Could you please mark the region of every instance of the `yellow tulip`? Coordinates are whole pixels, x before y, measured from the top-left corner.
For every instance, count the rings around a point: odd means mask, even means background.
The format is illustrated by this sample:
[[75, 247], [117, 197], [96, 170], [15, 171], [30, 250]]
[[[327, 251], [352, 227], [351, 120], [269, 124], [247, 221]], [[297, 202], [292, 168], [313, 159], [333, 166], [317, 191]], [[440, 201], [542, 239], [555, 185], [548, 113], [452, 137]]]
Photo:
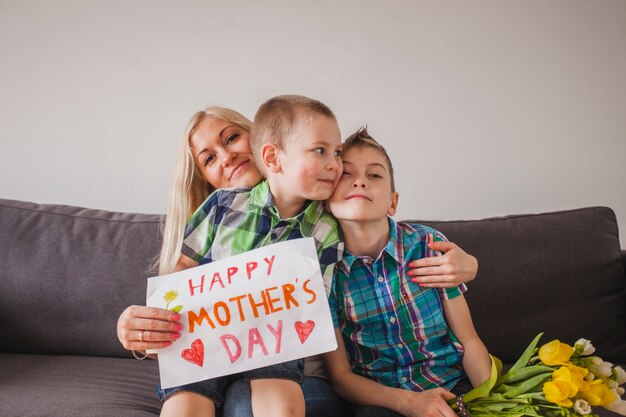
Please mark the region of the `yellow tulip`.
[[552, 382], [559, 382], [565, 384], [569, 390], [567, 397], [570, 398], [574, 397], [578, 392], [579, 388], [582, 384], [582, 379], [578, 373], [571, 370], [570, 367], [563, 366], [553, 372], [552, 377]]
[[589, 372], [586, 368], [581, 367], [573, 365], [568, 365], [567, 368], [569, 369], [571, 377], [571, 382], [575, 384], [579, 390], [586, 388], [587, 383], [584, 378], [586, 377]]
[[562, 365], [568, 362], [570, 358], [574, 351], [572, 347], [566, 344], [562, 343], [558, 340], [554, 340], [540, 347], [538, 355], [541, 361], [546, 365], [551, 366], [558, 365]]
[[570, 388], [568, 383], [560, 381], [552, 381], [546, 382], [543, 386], [543, 392], [547, 400], [553, 403], [566, 407], [572, 407], [573, 403], [569, 398]]
[[598, 379], [587, 383], [585, 389], [581, 390], [580, 397], [588, 402], [592, 406], [605, 406], [610, 404], [616, 400], [616, 396], [608, 387], [608, 386]]

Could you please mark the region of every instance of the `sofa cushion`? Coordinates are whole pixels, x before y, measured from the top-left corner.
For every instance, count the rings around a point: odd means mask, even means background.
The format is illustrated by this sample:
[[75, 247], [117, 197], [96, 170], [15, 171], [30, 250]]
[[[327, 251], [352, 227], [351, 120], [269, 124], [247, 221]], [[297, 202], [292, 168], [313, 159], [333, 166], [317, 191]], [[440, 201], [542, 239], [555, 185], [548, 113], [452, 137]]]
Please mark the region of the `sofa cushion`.
[[605, 206], [533, 215], [518, 215], [472, 221], [410, 221], [426, 224], [441, 231], [451, 240], [476, 257], [479, 263], [478, 277], [468, 285], [469, 289], [466, 295], [477, 331], [491, 352], [507, 363], [514, 361], [537, 333], [545, 332], [541, 342], [547, 342], [555, 338], [570, 344], [582, 337], [592, 340], [597, 349], [597, 354], [609, 361], [626, 363], [626, 283], [621, 258], [617, 224], [614, 212]]
[[2, 416], [57, 417], [108, 417], [112, 416], [135, 417], [159, 416], [161, 406], [155, 391], [159, 380], [157, 362], [148, 360], [141, 362], [132, 359], [67, 356], [10, 354], [0, 353], [0, 391], [2, 395]]
[[146, 278], [151, 275], [150, 266], [158, 252], [160, 244], [159, 224], [163, 217], [156, 215], [116, 213], [61, 205], [44, 205], [0, 199], [0, 303], [0, 333], [11, 337], [0, 337], [0, 352], [67, 354], [128, 357], [129, 353], [123, 349], [116, 336], [116, 320], [123, 309], [132, 304], [145, 304], [146, 292]]

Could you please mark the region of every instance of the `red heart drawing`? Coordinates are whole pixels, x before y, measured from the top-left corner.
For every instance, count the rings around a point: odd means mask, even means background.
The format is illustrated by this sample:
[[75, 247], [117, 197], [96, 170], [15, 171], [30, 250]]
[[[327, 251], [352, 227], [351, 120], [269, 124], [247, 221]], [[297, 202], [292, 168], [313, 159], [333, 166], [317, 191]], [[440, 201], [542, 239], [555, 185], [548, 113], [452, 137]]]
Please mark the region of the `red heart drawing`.
[[306, 322], [297, 321], [294, 325], [299, 338], [302, 344], [304, 343], [310, 334], [313, 330], [315, 326], [315, 322], [311, 320], [307, 320]]
[[190, 363], [195, 364], [201, 367], [203, 366], [204, 356], [204, 345], [201, 339], [197, 339], [191, 343], [191, 349], [186, 349], [181, 353], [181, 357]]

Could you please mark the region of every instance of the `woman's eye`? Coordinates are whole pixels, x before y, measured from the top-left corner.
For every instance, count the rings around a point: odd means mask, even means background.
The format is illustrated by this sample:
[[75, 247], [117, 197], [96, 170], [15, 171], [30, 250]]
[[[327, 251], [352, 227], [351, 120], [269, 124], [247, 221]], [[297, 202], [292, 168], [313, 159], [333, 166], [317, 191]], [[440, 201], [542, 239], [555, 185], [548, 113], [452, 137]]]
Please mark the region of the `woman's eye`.
[[204, 165], [206, 166], [208, 165], [215, 159], [216, 155], [210, 155], [205, 159], [204, 163], [205, 161]]
[[374, 173], [368, 175], [372, 178], [380, 179], [383, 178], [382, 175]]
[[226, 144], [229, 144], [237, 140], [240, 135], [238, 134], [240, 133], [236, 133], [231, 135], [226, 138]]
[[347, 176], [351, 175], [350, 173], [344, 170], [342, 174], [342, 176]]

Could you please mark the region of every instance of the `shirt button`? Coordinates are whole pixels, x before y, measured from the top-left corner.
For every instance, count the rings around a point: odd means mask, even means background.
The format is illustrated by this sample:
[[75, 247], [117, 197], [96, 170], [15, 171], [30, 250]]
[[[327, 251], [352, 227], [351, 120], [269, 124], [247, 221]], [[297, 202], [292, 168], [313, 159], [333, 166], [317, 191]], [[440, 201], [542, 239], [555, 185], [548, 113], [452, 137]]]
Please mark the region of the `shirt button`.
[[390, 317], [389, 322], [393, 324], [396, 322], [396, 318], [394, 317]]
[[398, 343], [396, 346], [399, 348], [403, 348], [405, 346], [401, 343]]
[[401, 379], [403, 383], [406, 383], [408, 380], [408, 378], [406, 377], [402, 377]]
[[385, 280], [384, 279], [382, 276], [378, 276], [378, 282], [381, 283]]

